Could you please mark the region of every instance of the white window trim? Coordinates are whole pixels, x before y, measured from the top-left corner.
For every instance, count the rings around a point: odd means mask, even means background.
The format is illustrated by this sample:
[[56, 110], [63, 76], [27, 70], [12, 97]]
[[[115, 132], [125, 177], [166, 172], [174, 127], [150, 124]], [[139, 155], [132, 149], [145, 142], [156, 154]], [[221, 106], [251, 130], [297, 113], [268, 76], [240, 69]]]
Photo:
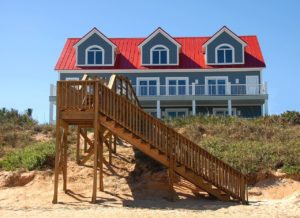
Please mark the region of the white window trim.
[[[169, 96], [169, 80], [185, 80], [186, 82], [186, 95], [189, 95], [189, 77], [166, 77], [165, 85], [166, 89], [166, 96]], [[179, 96], [178, 93], [178, 85], [176, 85], [176, 95], [174, 96]]]
[[[215, 63], [219, 65], [230, 65], [235, 64], [235, 48], [231, 45], [227, 43], [225, 43], [218, 45], [215, 49]], [[218, 61], [218, 50], [223, 46], [228, 46], [232, 51], [232, 62], [228, 62], [220, 63]], [[226, 61], [226, 56], [224, 56], [224, 61]], [[225, 50], [227, 49], [223, 49], [221, 50]]]
[[201, 46], [204, 48], [205, 48], [205, 58], [206, 64], [211, 65], [224, 65], [222, 64], [217, 64], [215, 60], [215, 63], [209, 63], [207, 60], [207, 49], [208, 45], [221, 35], [224, 31], [225, 32], [228, 34], [242, 45], [243, 50], [242, 55], [242, 62], [234, 63], [230, 64], [232, 65], [245, 64], [245, 48], [247, 45], [247, 43], [234, 33], [228, 28], [225, 26], [218, 31], [206, 42]]
[[[110, 45], [112, 46], [112, 62], [111, 64], [107, 64], [99, 65], [97, 66], [114, 66], [115, 62], [117, 47], [114, 43], [113, 43], [102, 33], [96, 28], [94, 27], [93, 29], [84, 36], [73, 46], [76, 50], [76, 66], [89, 66], [91, 65], [79, 64], [78, 63], [78, 49], [79, 45], [80, 45], [84, 42], [94, 34], [96, 34], [106, 42]], [[94, 65], [92, 66], [96, 66], [98, 65]]]
[[[153, 46], [150, 50], [150, 65], [154, 66], [158, 66], [169, 65], [169, 55], [170, 51], [169, 53], [169, 48], [163, 45], [160, 44], [158, 45]], [[163, 47], [167, 52], [167, 63], [163, 64], [153, 64], [153, 50], [154, 50], [158, 47]], [[160, 63], [160, 60], [159, 61]]]
[[[157, 84], [157, 95], [155, 96], [159, 96], [160, 94], [160, 81], [159, 77], [137, 77], [136, 79], [137, 95], [140, 96], [140, 81], [143, 81], [156, 80]], [[149, 96], [151, 95], [146, 95]]]
[[205, 95], [208, 95], [209, 92], [207, 91], [209, 90], [208, 85], [208, 80], [225, 80], [225, 95], [229, 95], [230, 93], [230, 86], [229, 88], [230, 83], [228, 81], [228, 76], [206, 76], [205, 79]]
[[[228, 108], [213, 108], [213, 115], [216, 115], [216, 112], [222, 111], [224, 111], [222, 112], [227, 111], [228, 114]], [[232, 115], [234, 116], [238, 115], [237, 114], [236, 108], [232, 108]]]
[[165, 116], [168, 117], [169, 117], [168, 114], [168, 112], [185, 112], [185, 116], [186, 116], [190, 115], [187, 113], [189, 112], [188, 108], [166, 108], [165, 111]]
[[[105, 50], [100, 46], [96, 45], [92, 45], [88, 47], [87, 47], [85, 51], [85, 66], [102, 66], [106, 65], [104, 63], [105, 57], [104, 59], [105, 55]], [[88, 53], [90, 49], [92, 49], [93, 48], [97, 48], [101, 50], [102, 52], [102, 64], [88, 64]]]
[[154, 65], [150, 64], [153, 62], [147, 63], [143, 63], [143, 51], [142, 47], [146, 44], [159, 33], [160, 33], [170, 41], [174, 44], [176, 45], [177, 49], [177, 62], [173, 64], [174, 63], [170, 64], [170, 63], [164, 65], [174, 66], [179, 65], [179, 58], [180, 54], [181, 44], [180, 44], [167, 33], [161, 28], [159, 27], [144, 40], [138, 47], [140, 49], [141, 55], [141, 60], [142, 66], [161, 66], [159, 65]]

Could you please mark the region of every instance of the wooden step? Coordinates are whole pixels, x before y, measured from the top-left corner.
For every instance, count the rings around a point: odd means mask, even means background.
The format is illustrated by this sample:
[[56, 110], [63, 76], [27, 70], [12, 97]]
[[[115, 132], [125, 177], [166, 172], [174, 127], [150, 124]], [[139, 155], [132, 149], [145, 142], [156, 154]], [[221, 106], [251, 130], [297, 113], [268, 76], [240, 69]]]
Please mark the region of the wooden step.
[[[113, 121], [109, 120], [102, 116], [100, 118], [101, 125], [108, 129], [119, 137], [131, 144], [138, 149], [147, 155], [161, 163], [165, 166], [169, 168], [169, 160], [166, 155], [161, 152], [153, 146], [130, 132]], [[201, 177], [197, 175], [190, 169], [182, 165], [175, 164], [174, 171], [179, 175], [191, 182], [198, 187], [203, 190], [220, 200], [227, 201], [231, 200], [230, 195], [217, 187], [213, 186], [210, 182], [205, 180]]]

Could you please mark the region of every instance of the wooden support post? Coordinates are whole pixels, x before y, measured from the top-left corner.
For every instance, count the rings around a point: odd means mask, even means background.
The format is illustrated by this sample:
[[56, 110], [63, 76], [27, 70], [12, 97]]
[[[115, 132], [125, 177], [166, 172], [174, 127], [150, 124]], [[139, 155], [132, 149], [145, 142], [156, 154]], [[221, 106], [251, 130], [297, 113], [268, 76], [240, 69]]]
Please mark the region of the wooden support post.
[[117, 142], [117, 138], [115, 134], [113, 136], [113, 142], [114, 148], [113, 149], [113, 153], [116, 153]]
[[110, 134], [109, 139], [109, 164], [112, 164], [112, 134]]
[[[175, 159], [174, 146], [174, 142], [170, 137], [169, 139], [170, 152], [169, 157], [169, 162], [168, 177], [170, 197], [170, 201], [174, 201], [178, 199], [178, 197], [174, 189], [174, 169]], [[174, 138], [174, 135], [173, 136]]]
[[80, 128], [78, 125], [77, 130], [77, 137], [76, 152], [76, 161], [78, 165], [80, 162]]
[[[85, 137], [84, 138], [84, 152], [87, 153], [87, 141]], [[84, 130], [86, 137], [87, 135], [87, 128], [85, 128]]]
[[53, 199], [52, 203], [56, 204], [57, 203], [58, 187], [58, 181], [60, 166], [60, 153], [61, 149], [60, 140], [60, 122], [58, 119], [56, 122], [56, 144], [55, 153], [56, 151], [55, 157], [55, 161], [54, 178], [54, 192]]
[[62, 161], [63, 159], [62, 163], [63, 169], [63, 189], [66, 194], [67, 190], [67, 152], [68, 148], [67, 141], [68, 125], [64, 125], [64, 130], [63, 139], [62, 150], [63, 156]]
[[96, 80], [95, 83], [94, 95], [95, 103], [94, 122], [94, 169], [93, 186], [92, 199], [92, 203], [96, 203], [97, 185], [97, 174], [98, 156], [99, 138], [99, 122], [98, 118], [99, 112], [99, 81]]
[[99, 125], [100, 126], [99, 131], [99, 156], [98, 154], [99, 160], [99, 189], [100, 191], [104, 191], [103, 178], [103, 158], [104, 160], [103, 153], [103, 145], [104, 133], [104, 129], [103, 127]]

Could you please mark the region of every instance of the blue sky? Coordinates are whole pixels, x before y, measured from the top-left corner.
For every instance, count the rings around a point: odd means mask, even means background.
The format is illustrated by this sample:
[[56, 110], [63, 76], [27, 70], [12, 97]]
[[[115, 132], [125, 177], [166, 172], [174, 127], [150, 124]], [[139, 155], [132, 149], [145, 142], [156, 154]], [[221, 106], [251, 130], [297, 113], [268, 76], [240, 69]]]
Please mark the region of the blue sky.
[[121, 1], [108, 0], [62, 1], [57, 0], [47, 1], [25, 1], [3, 0], [0, 4], [0, 62], [1, 66], [0, 107], [15, 108], [22, 112], [28, 108], [33, 108], [33, 116], [41, 122], [48, 121], [48, 108], [49, 84], [56, 82], [58, 74], [53, 70], [67, 37], [81, 37], [94, 26], [110, 37], [143, 37], [148, 35], [156, 28], [160, 26], [173, 36], [209, 36], [225, 25], [239, 35], [257, 35], [259, 39], [267, 67], [263, 74], [264, 80], [268, 81], [269, 97], [269, 110], [271, 114], [277, 114], [289, 110], [300, 110], [300, 72], [298, 64], [300, 64], [300, 1], [264, 1], [260, 0], [242, 1], [222, 1], [179, 0]]

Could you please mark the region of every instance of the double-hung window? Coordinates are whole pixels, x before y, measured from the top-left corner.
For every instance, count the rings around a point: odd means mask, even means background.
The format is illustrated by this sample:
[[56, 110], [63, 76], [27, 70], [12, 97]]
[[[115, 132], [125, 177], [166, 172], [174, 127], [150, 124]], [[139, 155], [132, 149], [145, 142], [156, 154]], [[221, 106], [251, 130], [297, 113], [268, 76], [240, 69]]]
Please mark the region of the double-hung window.
[[88, 48], [87, 47], [86, 54], [86, 63], [89, 65], [100, 65], [104, 64], [104, 52], [103, 48], [102, 48], [98, 46], [92, 46]]
[[209, 95], [226, 95], [227, 93], [226, 89], [227, 91], [228, 78], [226, 77], [207, 77], [205, 78], [206, 86], [206, 94]]
[[180, 77], [176, 78], [168, 77], [170, 78], [166, 78], [167, 91], [167, 95], [188, 95], [188, 78], [184, 77]]
[[225, 64], [234, 63], [233, 56], [234, 49], [231, 45], [225, 44], [221, 45], [216, 48], [216, 57], [217, 63], [221, 64]]
[[151, 60], [152, 60], [151, 64], [155, 64], [159, 65], [168, 64], [169, 49], [167, 47], [160, 45], [156, 46], [154, 46], [151, 50]]
[[157, 96], [159, 92], [158, 93], [159, 87], [159, 78], [137, 78], [137, 92], [139, 96]]

